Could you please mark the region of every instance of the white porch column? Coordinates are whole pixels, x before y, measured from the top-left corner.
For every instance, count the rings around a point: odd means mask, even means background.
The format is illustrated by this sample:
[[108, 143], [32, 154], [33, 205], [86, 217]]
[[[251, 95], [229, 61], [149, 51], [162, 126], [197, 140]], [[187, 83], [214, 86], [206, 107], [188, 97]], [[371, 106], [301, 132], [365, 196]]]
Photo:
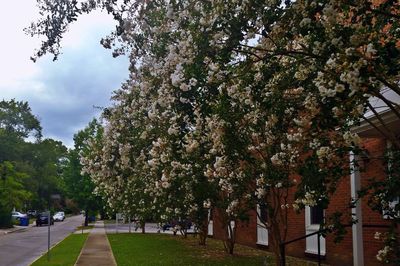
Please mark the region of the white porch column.
[[[353, 254], [353, 266], [363, 266], [364, 264], [363, 232], [362, 223], [363, 225], [362, 216], [361, 201], [358, 201], [355, 206], [355, 208], [352, 208], [352, 214], [353, 218], [357, 219], [358, 222], [352, 226], [352, 232]], [[350, 156], [350, 160], [351, 174], [350, 178], [351, 190], [351, 196], [354, 201], [358, 199], [357, 191], [359, 191], [361, 187], [360, 177], [360, 173], [358, 167], [354, 162], [355, 160], [359, 161], [359, 156], [354, 155], [351, 151]]]

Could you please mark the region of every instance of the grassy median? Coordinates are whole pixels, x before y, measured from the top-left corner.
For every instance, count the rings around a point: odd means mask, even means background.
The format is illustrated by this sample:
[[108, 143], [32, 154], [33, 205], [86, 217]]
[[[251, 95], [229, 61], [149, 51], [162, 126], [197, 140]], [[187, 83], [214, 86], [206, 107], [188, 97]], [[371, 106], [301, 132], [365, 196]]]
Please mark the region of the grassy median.
[[47, 253], [43, 255], [40, 259], [34, 262], [31, 266], [40, 266], [44, 265], [49, 266], [53, 265], [56, 266], [70, 266], [74, 265], [87, 238], [89, 234], [71, 234], [61, 242], [50, 250], [50, 261], [47, 260]]
[[235, 255], [231, 256], [224, 253], [222, 242], [209, 238], [207, 246], [202, 247], [197, 244], [198, 240], [190, 235], [186, 240], [179, 236], [164, 235], [156, 234], [107, 234], [118, 266], [133, 265], [178, 265], [211, 265], [265, 265], [266, 262], [271, 263], [271, 259], [267, 257], [267, 252], [238, 245], [235, 249]]

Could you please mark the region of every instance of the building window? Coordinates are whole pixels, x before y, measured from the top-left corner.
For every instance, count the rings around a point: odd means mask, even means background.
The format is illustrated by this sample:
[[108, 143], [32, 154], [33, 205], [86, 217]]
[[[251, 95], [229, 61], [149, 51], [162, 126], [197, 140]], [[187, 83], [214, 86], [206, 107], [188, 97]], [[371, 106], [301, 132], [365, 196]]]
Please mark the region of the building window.
[[312, 206], [314, 207], [310, 207], [310, 224], [319, 224], [323, 223], [324, 219], [324, 211], [322, 207], [318, 206]]
[[208, 212], [208, 221], [209, 219], [208, 228], [208, 235], [211, 236], [213, 235], [213, 213], [212, 209], [209, 209]]
[[266, 205], [259, 205], [260, 210], [259, 214], [260, 222], [265, 224], [266, 223], [267, 223], [268, 216], [268, 212], [267, 207]]

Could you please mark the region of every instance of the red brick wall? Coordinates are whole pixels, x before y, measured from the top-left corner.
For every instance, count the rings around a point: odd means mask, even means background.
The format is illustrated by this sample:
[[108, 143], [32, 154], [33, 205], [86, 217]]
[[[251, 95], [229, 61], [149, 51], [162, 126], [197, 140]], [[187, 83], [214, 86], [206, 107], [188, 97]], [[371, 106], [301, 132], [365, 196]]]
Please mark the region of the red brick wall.
[[213, 237], [217, 239], [224, 239], [224, 234], [223, 230], [224, 227], [220, 218], [219, 211], [221, 210], [214, 209], [213, 212]]
[[[304, 236], [306, 234], [305, 227], [305, 221], [304, 210], [299, 214], [294, 211], [290, 207], [288, 214], [288, 231], [287, 240], [291, 240], [300, 237]], [[306, 240], [301, 240], [292, 243], [286, 246], [286, 254], [297, 257], [304, 257], [304, 253], [306, 248]], [[289, 197], [289, 202], [294, 202], [294, 189]]]
[[[325, 262], [332, 265], [351, 265], [353, 260], [352, 247], [352, 239], [351, 228], [347, 228], [347, 233], [339, 244], [334, 243], [334, 237], [330, 235], [326, 238], [326, 258]], [[350, 191], [350, 183], [349, 176], [341, 180], [338, 184], [337, 191], [332, 198], [330, 206], [325, 212], [328, 216], [337, 210], [347, 214], [347, 218], [345, 214], [344, 216], [348, 219], [351, 217], [350, 213], [349, 204], [351, 196]], [[288, 219], [288, 240], [303, 236], [306, 234], [305, 225], [305, 212], [303, 211], [299, 214], [293, 211], [290, 211]], [[306, 244], [306, 240], [301, 240], [290, 244], [286, 248], [287, 254], [296, 257], [305, 257]]]
[[[352, 230], [351, 226], [346, 228], [347, 233], [345, 234], [343, 239], [338, 243], [334, 243], [334, 235], [328, 235], [326, 239], [326, 258], [327, 262], [333, 265], [351, 265], [353, 261], [352, 234]], [[350, 223], [351, 219], [351, 210], [349, 207], [351, 200], [350, 177], [348, 176], [343, 178], [342, 178], [338, 184], [337, 189], [331, 200], [329, 207], [326, 211], [327, 217], [328, 217], [335, 212], [338, 211], [343, 213], [343, 223]]]
[[[236, 227], [236, 242], [244, 245], [256, 247], [257, 238], [256, 223], [256, 210], [251, 210], [253, 211], [249, 211], [248, 215], [249, 221], [237, 221], [235, 225]], [[219, 218], [217, 209], [214, 213], [213, 228], [213, 237], [219, 239], [223, 239], [224, 235], [224, 226]]]
[[[364, 147], [368, 150], [370, 160], [365, 164], [366, 171], [361, 174], [361, 182], [362, 186], [368, 185], [368, 179], [374, 178], [380, 180], [378, 179], [386, 178], [384, 167], [381, 156], [383, 155], [386, 148], [386, 141], [383, 139], [370, 138], [363, 141]], [[376, 258], [376, 254], [382, 247], [382, 242], [373, 238], [376, 231], [383, 232], [384, 229], [373, 227], [369, 228], [364, 226], [363, 230], [364, 252], [364, 257], [365, 265], [383, 265]], [[387, 225], [389, 222], [384, 219], [382, 214], [372, 210], [368, 207], [367, 200], [363, 198], [362, 205], [363, 226], [374, 225]]]
[[236, 224], [236, 241], [239, 243], [250, 246], [256, 246], [257, 238], [257, 215], [255, 210], [248, 212], [249, 219], [248, 221], [238, 222]]

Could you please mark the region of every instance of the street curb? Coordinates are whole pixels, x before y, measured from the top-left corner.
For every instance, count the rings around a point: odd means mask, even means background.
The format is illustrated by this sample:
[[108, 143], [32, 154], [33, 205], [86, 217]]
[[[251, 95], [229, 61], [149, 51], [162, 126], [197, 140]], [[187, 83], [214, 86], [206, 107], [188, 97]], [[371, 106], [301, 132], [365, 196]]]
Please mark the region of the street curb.
[[1, 233], [3, 234], [0, 235], [5, 235], [10, 234], [16, 232], [22, 231], [27, 229], [31, 226], [27, 226], [28, 227], [15, 228], [11, 228], [13, 229], [9, 231], [5, 231]]

